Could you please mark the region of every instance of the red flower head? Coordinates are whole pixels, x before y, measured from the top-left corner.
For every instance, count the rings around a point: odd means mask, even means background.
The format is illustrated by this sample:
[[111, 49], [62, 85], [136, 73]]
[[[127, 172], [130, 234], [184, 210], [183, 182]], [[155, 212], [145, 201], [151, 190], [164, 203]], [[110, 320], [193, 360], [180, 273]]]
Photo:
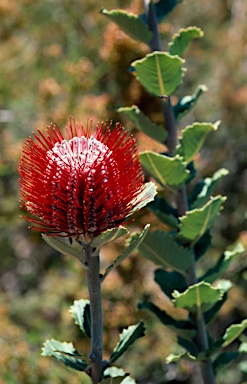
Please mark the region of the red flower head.
[[28, 138], [23, 145], [21, 160], [19, 167], [20, 176], [20, 197], [23, 208], [30, 212], [35, 218], [25, 217], [35, 225], [31, 228], [44, 232], [49, 235], [61, 235], [81, 237], [85, 239], [94, 237], [106, 230], [120, 225], [141, 201], [149, 198], [139, 194], [145, 189], [143, 172], [140, 163], [135, 141], [132, 136], [127, 137], [127, 132], [119, 123], [111, 130], [111, 126], [104, 123], [96, 127], [96, 132], [92, 134], [92, 123], [90, 122], [86, 129], [72, 119], [66, 128], [68, 139], [65, 139], [56, 124], [47, 127], [47, 135], [42, 134], [38, 129], [38, 134], [34, 134], [34, 138]]

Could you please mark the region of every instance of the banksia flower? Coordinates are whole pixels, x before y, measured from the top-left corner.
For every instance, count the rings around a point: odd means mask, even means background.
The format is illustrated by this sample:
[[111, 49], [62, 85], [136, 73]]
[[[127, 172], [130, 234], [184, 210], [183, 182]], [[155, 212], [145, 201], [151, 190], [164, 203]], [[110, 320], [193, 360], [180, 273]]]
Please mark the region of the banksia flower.
[[19, 168], [20, 176], [20, 199], [23, 208], [31, 213], [32, 217], [24, 217], [33, 223], [32, 228], [40, 231], [49, 235], [74, 236], [80, 239], [88, 239], [93, 238], [106, 230], [119, 226], [135, 209], [144, 200], [153, 200], [145, 194], [144, 176], [139, 159], [134, 137], [128, 136], [122, 125], [117, 123], [114, 128], [104, 123], [96, 127], [96, 132], [92, 135], [92, 122], [88, 123], [86, 129], [72, 119], [66, 128], [67, 138], [65, 139], [56, 124], [47, 127], [47, 133], [44, 134], [39, 130], [24, 142]]

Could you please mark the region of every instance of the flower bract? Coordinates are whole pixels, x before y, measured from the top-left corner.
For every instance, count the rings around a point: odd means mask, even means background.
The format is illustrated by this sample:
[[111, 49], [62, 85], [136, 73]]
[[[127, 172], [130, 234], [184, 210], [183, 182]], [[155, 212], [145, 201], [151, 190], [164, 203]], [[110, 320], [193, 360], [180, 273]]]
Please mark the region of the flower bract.
[[26, 140], [23, 146], [19, 168], [20, 176], [20, 200], [23, 208], [31, 213], [26, 219], [32, 222], [32, 228], [50, 235], [62, 235], [80, 238], [93, 238], [106, 230], [119, 226], [141, 201], [145, 187], [143, 172], [139, 160], [139, 156], [134, 138], [118, 123], [113, 127], [104, 123], [96, 126], [96, 131], [92, 134], [92, 121], [88, 122], [86, 129], [71, 118], [66, 130], [66, 139], [55, 123], [48, 127], [45, 135], [39, 130]]

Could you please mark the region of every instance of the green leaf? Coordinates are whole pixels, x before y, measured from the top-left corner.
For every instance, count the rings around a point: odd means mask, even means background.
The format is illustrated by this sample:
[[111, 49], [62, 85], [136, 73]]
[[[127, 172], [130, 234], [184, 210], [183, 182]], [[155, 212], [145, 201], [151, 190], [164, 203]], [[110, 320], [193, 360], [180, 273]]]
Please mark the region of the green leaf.
[[176, 119], [186, 115], [194, 106], [197, 101], [202, 94], [208, 90], [206, 86], [204, 85], [199, 85], [196, 89], [194, 93], [191, 95], [185, 96], [180, 99], [177, 104], [173, 107], [173, 111]]
[[222, 177], [226, 176], [229, 172], [227, 169], [223, 168], [215, 172], [212, 178], [205, 178], [205, 180], [199, 185], [198, 192], [195, 189], [191, 194], [195, 196], [193, 202], [191, 205], [191, 209], [199, 208], [205, 204], [212, 194], [215, 187]]
[[75, 300], [73, 305], [70, 308], [70, 312], [71, 312], [76, 324], [79, 325], [80, 328], [90, 339], [91, 335], [91, 329], [90, 308], [90, 302], [91, 301], [82, 299], [80, 300]]
[[[163, 324], [168, 327], [178, 335], [186, 339], [191, 341], [193, 337], [194, 337], [196, 332], [195, 331], [192, 327], [192, 324], [188, 321], [182, 321], [176, 320], [169, 315], [164, 311], [159, 308], [154, 304], [150, 302], [146, 301], [142, 302], [138, 304], [138, 309], [141, 310], [148, 310], [156, 316], [161, 322]], [[195, 345], [194, 347], [194, 351], [196, 349]]]
[[145, 134], [151, 138], [159, 142], [164, 143], [167, 137], [167, 132], [163, 126], [154, 123], [142, 112], [140, 110], [136, 105], [132, 105], [131, 107], [127, 107], [119, 108], [116, 110], [120, 113], [124, 113], [134, 124], [137, 129]]
[[64, 363], [65, 365], [70, 367], [76, 370], [83, 371], [87, 368], [87, 363], [82, 358], [82, 357], [77, 351], [74, 347], [72, 343], [60, 342], [56, 340], [52, 339], [50, 340], [46, 340], [42, 349], [42, 356], [53, 356]]
[[172, 298], [172, 292], [176, 289], [182, 291], [186, 289], [187, 285], [185, 277], [179, 273], [175, 271], [173, 272], [169, 272], [163, 269], [156, 269], [154, 273], [154, 278], [155, 282], [159, 285], [163, 292], [170, 298]]
[[104, 378], [107, 378], [102, 381], [99, 383], [110, 384], [119, 384], [117, 383], [126, 384], [136, 384], [136, 382], [130, 377], [128, 373], [125, 373], [122, 369], [115, 367], [108, 367], [104, 372]]
[[239, 324], [233, 324], [229, 327], [227, 328], [225, 333], [223, 337], [223, 342], [222, 347], [225, 347], [229, 345], [244, 332], [247, 327], [247, 319], [245, 319]]
[[124, 227], [122, 226], [118, 226], [120, 227], [110, 229], [104, 232], [94, 239], [91, 243], [91, 247], [96, 248], [98, 248], [121, 237], [126, 235], [130, 232]]
[[151, 31], [149, 30], [147, 25], [137, 16], [131, 13], [129, 13], [123, 10], [114, 10], [108, 11], [107, 9], [103, 8], [102, 7], [101, 13], [109, 18], [113, 21], [120, 26], [123, 31], [134, 39], [136, 39], [148, 44], [152, 38], [153, 35]]
[[142, 165], [162, 186], [179, 187], [187, 178], [189, 173], [186, 169], [186, 164], [181, 157], [177, 156], [173, 157], [173, 158], [150, 151], [145, 151], [140, 154], [140, 157]]
[[190, 26], [189, 28], [183, 29], [183, 28], [178, 31], [178, 33], [174, 34], [173, 39], [172, 37], [172, 42], [169, 43], [169, 53], [172, 55], [177, 55], [181, 57], [183, 56], [184, 52], [189, 45], [192, 40], [196, 38], [201, 38], [203, 35], [203, 31], [199, 28], [194, 26]]
[[209, 310], [204, 313], [204, 319], [206, 323], [207, 324], [209, 324], [211, 322], [222, 307], [226, 301], [228, 297], [228, 292], [232, 286], [231, 282], [230, 282], [226, 280], [222, 280], [217, 284], [217, 288], [222, 289], [224, 292], [222, 299], [213, 305]]
[[138, 248], [140, 255], [150, 260], [156, 264], [165, 268], [171, 268], [183, 274], [184, 275], [186, 270], [190, 267], [193, 261], [193, 255], [190, 250], [178, 245], [172, 237], [166, 232], [159, 230], [157, 230], [148, 234]]
[[[173, 8], [177, 5], [178, 1], [179, 0], [158, 0], [160, 1], [153, 3], [157, 20], [159, 22], [170, 12], [171, 12]], [[143, 14], [140, 16], [145, 23], [147, 23], [147, 19], [146, 14]]]
[[208, 229], [210, 227], [213, 220], [220, 210], [223, 202], [227, 199], [221, 196], [217, 196], [213, 198], [206, 204], [201, 208], [189, 211], [186, 215], [181, 217], [180, 220], [181, 222], [179, 226], [180, 227], [180, 231], [178, 235], [178, 239], [185, 239], [196, 242]]
[[147, 224], [141, 234], [137, 234], [131, 242], [129, 246], [117, 257], [111, 265], [107, 267], [103, 276], [102, 275], [102, 280], [104, 280], [109, 273], [115, 268], [133, 252], [141, 243], [144, 239], [150, 227], [150, 224]]
[[220, 369], [227, 367], [225, 366], [231, 363], [231, 362], [235, 362], [240, 355], [240, 352], [236, 351], [231, 351], [233, 352], [223, 352], [215, 359], [213, 363], [213, 367], [216, 374]]
[[141, 320], [138, 324], [130, 326], [126, 329], [124, 329], [122, 333], [120, 335], [120, 339], [110, 358], [110, 362], [111, 364], [116, 361], [119, 357], [123, 355], [128, 348], [138, 339], [144, 336], [145, 334], [145, 329], [144, 324]]
[[146, 184], [145, 182], [145, 187], [141, 193], [136, 197], [134, 203], [133, 201], [134, 206], [127, 217], [136, 212], [144, 207], [152, 201], [153, 201], [157, 193], [155, 184], [152, 182], [147, 182]]
[[173, 293], [174, 300], [173, 300], [175, 307], [178, 307], [186, 309], [193, 313], [197, 313], [198, 311], [203, 312], [208, 310], [217, 302], [222, 299], [223, 291], [210, 285], [210, 284], [202, 282], [191, 286], [185, 291], [181, 293], [175, 290]]
[[167, 53], [161, 52], [155, 52], [146, 55], [143, 59], [134, 61], [130, 66], [134, 67], [138, 78], [141, 83], [148, 91], [156, 96], [165, 95], [169, 96], [173, 93], [182, 82], [183, 74], [184, 70], [182, 67], [183, 61], [180, 57], [171, 55]]
[[77, 241], [73, 241], [73, 243], [71, 244], [68, 237], [50, 236], [48, 236], [44, 234], [42, 234], [42, 238], [53, 248], [59, 252], [65, 255], [74, 257], [77, 259], [82, 260], [82, 247]]
[[215, 124], [207, 123], [195, 123], [191, 125], [186, 127], [182, 132], [182, 136], [179, 140], [179, 145], [178, 145], [176, 153], [184, 158], [185, 162], [190, 162], [194, 157], [200, 150], [209, 132], [217, 130], [220, 122], [216, 122]]
[[209, 269], [200, 279], [210, 283], [212, 283], [223, 275], [229, 266], [230, 264], [237, 255], [244, 252], [244, 248], [242, 244], [238, 243], [234, 248], [233, 250], [228, 250], [223, 253], [214, 267]]
[[159, 197], [157, 196], [154, 201], [148, 205], [148, 209], [162, 222], [170, 227], [177, 229], [179, 221], [178, 220], [178, 211], [169, 204], [165, 198]]

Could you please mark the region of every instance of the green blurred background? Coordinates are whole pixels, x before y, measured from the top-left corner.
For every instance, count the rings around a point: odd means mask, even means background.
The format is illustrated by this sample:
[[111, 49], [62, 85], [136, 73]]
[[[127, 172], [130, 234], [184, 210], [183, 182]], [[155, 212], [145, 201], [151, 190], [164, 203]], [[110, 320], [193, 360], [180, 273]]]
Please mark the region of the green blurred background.
[[[84, 272], [78, 262], [58, 254], [42, 241], [39, 234], [29, 230], [27, 222], [19, 218], [18, 185], [18, 165], [22, 141], [37, 127], [44, 129], [47, 124], [54, 121], [62, 128], [71, 115], [84, 124], [90, 117], [96, 122], [107, 119], [115, 121], [119, 120], [135, 132], [133, 127], [116, 112], [116, 107], [136, 105], [157, 122], [163, 121], [159, 111], [159, 102], [147, 94], [128, 70], [130, 63], [148, 53], [146, 45], [131, 40], [116, 26], [99, 13], [101, 7], [127, 9], [135, 13], [141, 12], [141, 1], [109, 1], [100, 4], [92, 0], [0, 0], [0, 255], [0, 384], [80, 383], [80, 374], [62, 366], [53, 359], [39, 357], [44, 339], [54, 337], [61, 341], [73, 341], [77, 349], [85, 356], [89, 353], [88, 341], [79, 332], [68, 312], [73, 300], [87, 297]], [[247, 246], [246, 218], [247, 176], [247, 142], [246, 138], [247, 116], [247, 4], [245, 0], [208, 0], [207, 2], [183, 0], [160, 26], [164, 49], [174, 33], [180, 28], [195, 25], [201, 27], [205, 34], [204, 38], [194, 42], [187, 52], [185, 65], [188, 69], [182, 87], [173, 98], [174, 103], [179, 96], [193, 93], [198, 84], [206, 84], [210, 90], [201, 97], [195, 108], [180, 122], [180, 128], [195, 121], [222, 121], [220, 129], [209, 137], [197, 161], [199, 177], [211, 176], [219, 167], [227, 167], [231, 173], [220, 184], [217, 192], [228, 196], [224, 210], [214, 224], [214, 248], [201, 264], [200, 269], [208, 267], [221, 251], [231, 244], [240, 240]], [[175, 336], [146, 313], [139, 313], [136, 308], [138, 301], [149, 297], [158, 305], [172, 309], [153, 281], [153, 265], [134, 253], [103, 284], [105, 333], [104, 340], [106, 358], [115, 346], [121, 329], [144, 318], [147, 328], [147, 336], [136, 343], [132, 350], [119, 360], [119, 364], [142, 384], [184, 383], [199, 384], [197, 372], [188, 362], [166, 366], [164, 362], [168, 353], [176, 351]], [[232, 264], [226, 276], [237, 285], [230, 292], [230, 300], [224, 305], [212, 327], [214, 335], [222, 336], [224, 328], [247, 316], [246, 294], [247, 280], [245, 253]], [[219, 375], [218, 383], [235, 384], [247, 382], [247, 361], [241, 360]], [[104, 250], [102, 264], [107, 265], [118, 253], [122, 246], [121, 242]], [[147, 211], [141, 211], [132, 225], [133, 230], [154, 219]], [[139, 133], [137, 138], [140, 149], [156, 149], [156, 144]]]

